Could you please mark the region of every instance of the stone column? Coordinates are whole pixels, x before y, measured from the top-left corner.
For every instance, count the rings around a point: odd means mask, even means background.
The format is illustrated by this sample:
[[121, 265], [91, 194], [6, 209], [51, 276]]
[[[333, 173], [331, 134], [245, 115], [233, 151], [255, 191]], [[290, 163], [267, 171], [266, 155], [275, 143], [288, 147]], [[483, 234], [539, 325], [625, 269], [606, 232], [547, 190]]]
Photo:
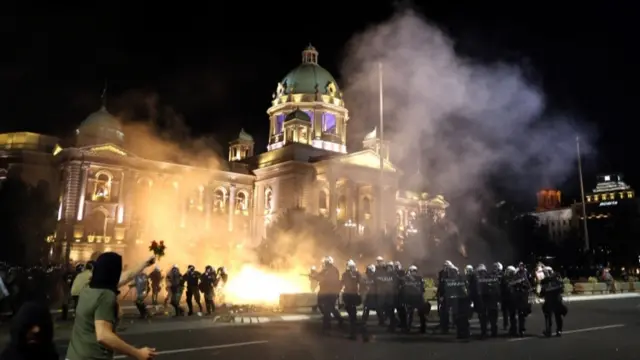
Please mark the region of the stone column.
[[81, 175], [80, 182], [81, 180], [80, 193], [78, 207], [77, 220], [82, 222], [84, 215], [85, 200], [87, 188], [86, 188], [88, 180], [88, 176], [89, 166], [83, 164], [81, 170]]
[[329, 179], [329, 218], [331, 222], [335, 225], [336, 224], [337, 194], [337, 181], [335, 177], [331, 176]]
[[117, 224], [122, 224], [124, 221], [124, 214], [125, 208], [124, 210], [125, 198], [124, 188], [125, 176], [125, 172], [123, 171], [121, 175], [119, 187], [118, 200], [118, 209], [116, 215], [116, 220]]
[[208, 230], [210, 229], [211, 212], [213, 204], [214, 199], [211, 190], [208, 186], [204, 188], [205, 193], [204, 195], [204, 199], [203, 203], [205, 216], [205, 229]]
[[373, 219], [373, 228], [372, 230], [377, 236], [382, 229], [382, 225], [380, 207], [380, 203], [381, 199], [380, 196], [381, 194], [379, 185], [372, 185], [371, 198], [372, 199], [371, 203]]
[[230, 187], [229, 204], [229, 213], [228, 226], [228, 230], [229, 232], [233, 231], [233, 223], [235, 211], [235, 203], [236, 187], [233, 183]]

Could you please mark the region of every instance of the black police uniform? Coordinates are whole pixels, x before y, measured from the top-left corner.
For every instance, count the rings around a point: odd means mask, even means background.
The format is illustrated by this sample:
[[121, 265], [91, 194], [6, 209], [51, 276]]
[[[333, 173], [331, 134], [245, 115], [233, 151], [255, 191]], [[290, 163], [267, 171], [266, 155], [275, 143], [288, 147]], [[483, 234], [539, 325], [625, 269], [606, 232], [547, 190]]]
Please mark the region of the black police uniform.
[[401, 281], [401, 300], [406, 306], [407, 315], [406, 326], [407, 332], [411, 329], [414, 313], [417, 310], [420, 322], [420, 333], [426, 333], [426, 318], [430, 310], [430, 304], [424, 300], [425, 285], [424, 280], [420, 275], [408, 273]]
[[488, 323], [490, 326], [491, 332], [491, 336], [496, 337], [498, 331], [497, 327], [498, 311], [498, 303], [500, 299], [500, 280], [496, 273], [489, 273], [486, 271], [479, 271], [476, 277], [477, 291], [477, 295], [474, 300], [475, 308], [478, 314], [481, 330], [481, 336], [485, 337], [487, 334]]
[[347, 270], [342, 274], [343, 300], [345, 308], [348, 315], [350, 328], [349, 329], [351, 337], [355, 337], [357, 330], [357, 306], [361, 305], [361, 300], [359, 288], [361, 281], [361, 274], [356, 270]]
[[547, 336], [551, 336], [553, 322], [552, 315], [555, 317], [556, 325], [556, 335], [560, 337], [563, 327], [563, 318], [567, 313], [567, 309], [566, 305], [563, 301], [564, 285], [559, 276], [554, 274], [544, 278], [541, 282], [541, 295], [545, 301], [542, 308], [545, 318], [545, 327], [544, 334]]

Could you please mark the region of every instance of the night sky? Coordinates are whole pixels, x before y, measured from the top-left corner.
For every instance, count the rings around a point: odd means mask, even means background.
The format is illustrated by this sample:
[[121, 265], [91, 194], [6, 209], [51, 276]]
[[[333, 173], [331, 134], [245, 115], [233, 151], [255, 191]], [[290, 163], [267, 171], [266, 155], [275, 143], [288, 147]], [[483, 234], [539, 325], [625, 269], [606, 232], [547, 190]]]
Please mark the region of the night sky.
[[[85, 117], [98, 108], [104, 79], [108, 79], [109, 99], [117, 99], [128, 92], [157, 93], [162, 104], [170, 106], [183, 116], [193, 134], [214, 133], [223, 145], [243, 127], [257, 138], [257, 150], [265, 151], [268, 128], [267, 109], [278, 81], [299, 63], [301, 50], [311, 42], [320, 52], [319, 62], [340, 81], [339, 67], [344, 55], [344, 46], [354, 33], [390, 17], [397, 6], [385, 1], [369, 2], [369, 7], [356, 7], [348, 2], [328, 2], [278, 2], [242, 3], [234, 10], [231, 4], [184, 2], [156, 3], [146, 7], [115, 2], [97, 2], [79, 7], [56, 4], [56, 8], [5, 8], [0, 16], [3, 52], [0, 67], [0, 131], [23, 130], [65, 136], [72, 132]], [[640, 55], [636, 49], [638, 29], [635, 9], [613, 2], [598, 6], [562, 5], [545, 6], [543, 2], [511, 2], [508, 8], [481, 1], [472, 6], [450, 1], [431, 1], [427, 3], [415, 2], [413, 6], [454, 38], [459, 52], [483, 61], [503, 60], [526, 65], [547, 94], [552, 108], [572, 113], [598, 129], [597, 155], [585, 160], [587, 188], [592, 188], [594, 172], [621, 171], [632, 186], [640, 184], [640, 173], [632, 156], [637, 130], [633, 128], [640, 96], [638, 89]]]

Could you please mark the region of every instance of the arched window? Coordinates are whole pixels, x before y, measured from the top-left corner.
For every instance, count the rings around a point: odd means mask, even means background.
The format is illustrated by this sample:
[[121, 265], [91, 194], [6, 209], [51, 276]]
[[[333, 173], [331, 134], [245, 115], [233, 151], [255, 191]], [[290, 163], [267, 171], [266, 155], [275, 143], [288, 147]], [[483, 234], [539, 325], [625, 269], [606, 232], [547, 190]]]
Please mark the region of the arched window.
[[319, 209], [325, 210], [328, 208], [327, 201], [327, 192], [323, 190], [320, 190], [319, 195], [319, 199], [318, 197], [319, 203]]
[[264, 205], [265, 213], [271, 213], [273, 209], [273, 194], [271, 189], [266, 187], [265, 192], [265, 200]]
[[109, 201], [111, 193], [111, 184], [112, 180], [111, 176], [105, 173], [98, 173], [95, 180], [95, 184], [93, 198], [94, 201]]
[[345, 195], [341, 195], [338, 199], [338, 205], [336, 210], [337, 212], [337, 218], [340, 220], [345, 220], [347, 215], [347, 203]]
[[220, 188], [219, 188], [214, 191], [213, 196], [213, 210], [219, 212], [225, 212], [226, 205], [226, 199], [225, 192]]
[[235, 205], [236, 211], [243, 211], [247, 209], [247, 196], [245, 192], [238, 192], [236, 196], [236, 203]]
[[369, 198], [368, 197], [364, 197], [362, 201], [362, 209], [364, 214], [371, 214], [371, 202]]

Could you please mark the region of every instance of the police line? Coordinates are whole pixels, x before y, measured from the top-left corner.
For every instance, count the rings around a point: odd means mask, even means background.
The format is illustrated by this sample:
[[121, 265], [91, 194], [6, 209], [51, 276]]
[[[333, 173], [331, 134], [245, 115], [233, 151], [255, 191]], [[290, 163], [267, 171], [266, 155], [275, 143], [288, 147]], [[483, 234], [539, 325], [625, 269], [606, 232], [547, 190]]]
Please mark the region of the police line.
[[[294, 294], [281, 294], [279, 304], [281, 309], [309, 308], [317, 306], [317, 293], [296, 293]], [[640, 293], [616, 293], [614, 294], [590, 295], [564, 295], [563, 298], [568, 302], [590, 301], [603, 300], [611, 300], [635, 298], [640, 298]], [[542, 299], [536, 299], [535, 303], [541, 303], [545, 301]], [[435, 298], [431, 299], [424, 299], [436, 302]], [[342, 304], [341, 296], [338, 303]]]

